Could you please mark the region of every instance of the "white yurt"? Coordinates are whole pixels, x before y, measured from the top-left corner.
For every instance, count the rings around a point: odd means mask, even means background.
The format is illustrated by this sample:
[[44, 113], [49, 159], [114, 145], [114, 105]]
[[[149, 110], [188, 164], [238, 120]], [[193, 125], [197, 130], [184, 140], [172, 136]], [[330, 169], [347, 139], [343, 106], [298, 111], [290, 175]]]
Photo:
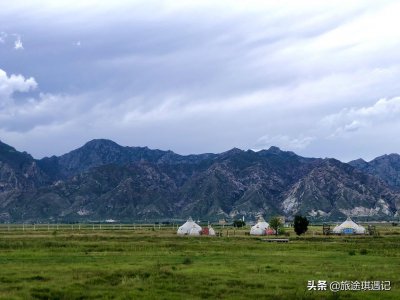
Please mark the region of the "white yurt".
[[215, 236], [216, 235], [215, 231], [211, 226], [210, 224], [208, 227], [208, 235], [211, 236]]
[[341, 224], [337, 226], [333, 229], [333, 233], [340, 234], [365, 234], [366, 230], [364, 227], [359, 225], [352, 221], [350, 217], [348, 217], [346, 221], [345, 221]]
[[[200, 230], [196, 227], [192, 227], [189, 232], [189, 235], [193, 236], [197, 236], [201, 235], [202, 230], [200, 226]], [[196, 225], [198, 226], [197, 223]]]
[[200, 235], [202, 230], [202, 229], [199, 225], [195, 223], [191, 217], [190, 216], [186, 223], [179, 227], [177, 233], [179, 235]]
[[258, 221], [255, 225], [251, 227], [250, 234], [251, 235], [265, 235], [266, 233], [266, 231], [269, 226], [269, 225], [261, 216]]

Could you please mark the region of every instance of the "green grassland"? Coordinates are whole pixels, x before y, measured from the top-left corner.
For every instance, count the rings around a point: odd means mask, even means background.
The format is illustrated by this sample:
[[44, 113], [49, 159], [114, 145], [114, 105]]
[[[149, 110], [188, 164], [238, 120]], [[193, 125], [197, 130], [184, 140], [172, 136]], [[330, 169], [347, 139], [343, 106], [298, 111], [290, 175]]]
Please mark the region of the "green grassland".
[[[311, 227], [306, 235], [298, 238], [291, 229], [287, 229], [290, 243], [266, 243], [262, 238], [245, 235], [249, 228], [235, 231], [231, 228], [216, 229], [223, 233], [223, 237], [180, 237], [175, 234], [176, 230], [171, 227], [149, 227], [109, 225], [95, 225], [73, 225], [52, 226], [24, 225], [0, 226], [0, 299], [400, 299], [400, 228], [388, 225], [378, 227], [379, 236], [322, 236], [322, 227]], [[391, 291], [307, 291], [307, 280], [348, 281], [391, 281]]]

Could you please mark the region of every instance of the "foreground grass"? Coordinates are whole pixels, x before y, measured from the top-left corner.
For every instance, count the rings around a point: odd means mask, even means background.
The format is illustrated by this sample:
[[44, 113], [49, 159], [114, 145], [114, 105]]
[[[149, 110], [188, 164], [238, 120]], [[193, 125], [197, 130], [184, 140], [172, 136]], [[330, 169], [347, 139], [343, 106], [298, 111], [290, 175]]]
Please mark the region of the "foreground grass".
[[[245, 236], [239, 232], [234, 236], [218, 238], [202, 237], [177, 237], [172, 229], [156, 230], [151, 228], [132, 230], [44, 230], [0, 230], [0, 299], [7, 299], [248, 299], [252, 298], [271, 299], [400, 299], [400, 252], [400, 237], [396, 233], [374, 237], [325, 237], [313, 234], [300, 238], [292, 237], [288, 244], [267, 243], [257, 238]], [[335, 293], [328, 291], [307, 291], [307, 280], [347, 281], [391, 281], [392, 291], [342, 291]]]

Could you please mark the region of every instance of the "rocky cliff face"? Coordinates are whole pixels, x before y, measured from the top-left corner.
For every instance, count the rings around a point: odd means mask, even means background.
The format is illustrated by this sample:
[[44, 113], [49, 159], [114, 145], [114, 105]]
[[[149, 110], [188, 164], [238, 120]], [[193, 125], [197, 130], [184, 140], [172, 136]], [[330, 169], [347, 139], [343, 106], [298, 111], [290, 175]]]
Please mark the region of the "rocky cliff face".
[[37, 162], [29, 154], [16, 151], [13, 147], [0, 142], [0, 221], [9, 221], [13, 220], [12, 215], [13, 211], [19, 204], [19, 199], [23, 198], [25, 194], [30, 194], [35, 193], [38, 187], [50, 183], [50, 180], [46, 174], [39, 168]]
[[0, 143], [0, 222], [42, 221], [97, 220], [112, 219], [124, 221], [161, 219], [194, 217], [215, 220], [221, 217], [251, 217], [261, 213], [267, 216], [276, 214], [290, 216], [300, 213], [319, 219], [336, 219], [345, 215], [358, 216], [380, 219], [391, 218], [398, 214], [400, 195], [396, 189], [396, 181], [390, 181], [388, 173], [399, 176], [395, 159], [385, 160], [385, 167], [380, 167], [375, 173], [369, 170], [369, 163], [359, 161], [346, 164], [333, 159], [318, 159], [301, 157], [292, 152], [283, 151], [275, 147], [257, 152], [235, 149], [219, 154], [209, 154], [182, 156], [169, 151], [151, 150], [145, 147], [123, 147], [109, 140], [93, 140], [76, 150], [61, 156], [35, 160], [28, 154], [19, 152], [7, 145]]
[[38, 161], [40, 167], [55, 178], [68, 178], [72, 176], [88, 170], [91, 168], [109, 164], [113, 164], [121, 166], [136, 162], [163, 163], [172, 165], [182, 163], [197, 163], [205, 159], [214, 157], [216, 154], [208, 154], [181, 156], [170, 151], [152, 150], [146, 147], [123, 147], [112, 141], [103, 139], [97, 139], [88, 142], [80, 148], [72, 151], [59, 157], [55, 156]]
[[384, 155], [376, 158], [369, 162], [360, 159], [348, 163], [363, 172], [369, 174], [379, 177], [391, 187], [400, 190], [400, 154], [391, 154], [389, 155]]
[[400, 195], [391, 189], [379, 178], [363, 173], [349, 165], [333, 159], [327, 159], [322, 162], [308, 174], [293, 185], [286, 194], [286, 197], [282, 203], [282, 210], [287, 214], [292, 214], [298, 212], [320, 218], [337, 218], [343, 215], [383, 218], [396, 214], [399, 204]]

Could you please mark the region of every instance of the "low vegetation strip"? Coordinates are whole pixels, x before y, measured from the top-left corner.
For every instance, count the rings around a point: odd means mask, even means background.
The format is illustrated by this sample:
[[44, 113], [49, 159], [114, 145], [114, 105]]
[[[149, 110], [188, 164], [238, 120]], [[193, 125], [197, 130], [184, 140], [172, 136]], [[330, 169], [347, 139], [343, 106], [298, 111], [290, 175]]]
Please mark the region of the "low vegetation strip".
[[[322, 236], [320, 227], [312, 227], [305, 236], [297, 237], [289, 229], [290, 243], [264, 243], [261, 238], [244, 235], [248, 229], [236, 230], [235, 235], [231, 234], [220, 237], [179, 237], [172, 228], [144, 228], [124, 230], [105, 228], [93, 230], [71, 229], [67, 226], [51, 231], [47, 227], [21, 230], [17, 225], [11, 231], [5, 226], [0, 226], [0, 299], [221, 299], [364, 299], [399, 299], [400, 240], [396, 230], [388, 227], [381, 227], [379, 236]], [[373, 281], [391, 281], [391, 291], [328, 291], [308, 290], [307, 285], [311, 280], [360, 282]], [[230, 230], [233, 234], [233, 229], [224, 227], [223, 231]]]

